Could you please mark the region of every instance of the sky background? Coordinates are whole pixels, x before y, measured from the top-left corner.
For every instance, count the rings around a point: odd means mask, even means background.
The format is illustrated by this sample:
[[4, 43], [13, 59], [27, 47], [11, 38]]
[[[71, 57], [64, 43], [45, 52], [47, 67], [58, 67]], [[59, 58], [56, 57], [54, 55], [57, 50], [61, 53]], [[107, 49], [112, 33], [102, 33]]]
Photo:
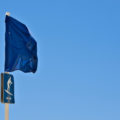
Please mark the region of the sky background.
[[[5, 18], [5, 12], [9, 11], [13, 17], [25, 24], [26, 24], [33, 37], [36, 39], [38, 48], [38, 56], [39, 60], [38, 69], [35, 74], [31, 73], [26, 74], [22, 72], [18, 71], [12, 72], [14, 76], [15, 82], [15, 99], [16, 103], [14, 105], [10, 105], [10, 120], [120, 120], [120, 1], [118, 0], [19, 0], [2, 0], [0, 3], [0, 72], [4, 72], [4, 52], [5, 54], [4, 45], [5, 47], [4, 40], [5, 26], [4, 22]], [[0, 104], [0, 120], [4, 120], [4, 104]]]

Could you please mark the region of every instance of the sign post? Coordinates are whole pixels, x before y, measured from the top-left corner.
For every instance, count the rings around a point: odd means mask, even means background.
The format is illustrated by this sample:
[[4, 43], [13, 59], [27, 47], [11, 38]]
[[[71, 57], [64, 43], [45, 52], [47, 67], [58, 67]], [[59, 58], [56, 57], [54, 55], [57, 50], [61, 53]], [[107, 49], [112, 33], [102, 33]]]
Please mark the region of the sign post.
[[[5, 120], [9, 120], [9, 103], [5, 103]], [[8, 71], [8, 73], [6, 72], [8, 75], [9, 73]]]
[[15, 103], [14, 96], [14, 79], [13, 75], [12, 75], [8, 73], [1, 73], [1, 102], [5, 104], [5, 120], [9, 120], [9, 104], [14, 104]]
[[[5, 120], [9, 120], [9, 104], [7, 103], [5, 103]], [[10, 16], [10, 13], [8, 12], [6, 12], [6, 15]], [[9, 72], [8, 73], [9, 75]]]
[[5, 120], [9, 120], [9, 104], [7, 103], [5, 103]]

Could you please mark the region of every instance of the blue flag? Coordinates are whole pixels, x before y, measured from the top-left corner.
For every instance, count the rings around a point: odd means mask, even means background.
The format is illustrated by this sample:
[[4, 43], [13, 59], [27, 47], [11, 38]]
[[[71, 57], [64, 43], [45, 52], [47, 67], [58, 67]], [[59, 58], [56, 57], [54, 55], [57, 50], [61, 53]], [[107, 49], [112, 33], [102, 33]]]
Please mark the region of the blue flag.
[[35, 73], [37, 69], [38, 58], [37, 57], [37, 44], [33, 37], [30, 34], [27, 28], [24, 24], [13, 18], [9, 16], [6, 16], [5, 22], [6, 24], [5, 41], [5, 71], [7, 72], [11, 72], [16, 70], [20, 70], [26, 73], [28, 72], [32, 72]]

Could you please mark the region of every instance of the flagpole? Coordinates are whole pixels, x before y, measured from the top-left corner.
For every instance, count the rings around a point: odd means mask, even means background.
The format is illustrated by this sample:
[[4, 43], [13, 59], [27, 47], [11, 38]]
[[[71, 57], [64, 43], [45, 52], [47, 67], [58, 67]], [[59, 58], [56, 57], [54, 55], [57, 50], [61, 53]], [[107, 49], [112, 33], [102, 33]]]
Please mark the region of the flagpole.
[[[9, 120], [9, 103], [5, 103], [5, 120]], [[8, 12], [5, 13], [7, 14], [5, 15], [10, 16], [10, 13]], [[8, 74], [10, 73], [8, 72], [4, 72]]]
[[[5, 120], [9, 120], [9, 103], [5, 103]], [[4, 72], [7, 74], [9, 74], [9, 72]]]
[[9, 103], [5, 103], [5, 120], [9, 120]]

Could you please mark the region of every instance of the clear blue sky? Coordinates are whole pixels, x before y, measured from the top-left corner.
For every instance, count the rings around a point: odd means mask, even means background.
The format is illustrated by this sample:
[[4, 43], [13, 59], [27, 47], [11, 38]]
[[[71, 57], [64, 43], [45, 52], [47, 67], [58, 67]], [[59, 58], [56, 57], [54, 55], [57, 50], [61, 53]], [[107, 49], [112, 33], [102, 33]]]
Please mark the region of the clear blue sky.
[[[7, 11], [11, 12], [11, 16], [17, 19], [27, 25], [32, 35], [36, 40], [38, 44], [38, 51], [39, 63], [37, 72], [34, 74], [31, 73], [27, 74], [19, 71], [13, 72], [15, 79], [15, 98], [16, 102], [15, 105], [10, 105], [10, 120], [120, 120], [120, 1], [118, 0], [18, 0], [4, 0], [0, 2], [0, 72], [4, 72], [4, 35], [5, 29], [4, 25], [5, 13]], [[0, 120], [4, 120], [4, 105], [0, 103]]]

